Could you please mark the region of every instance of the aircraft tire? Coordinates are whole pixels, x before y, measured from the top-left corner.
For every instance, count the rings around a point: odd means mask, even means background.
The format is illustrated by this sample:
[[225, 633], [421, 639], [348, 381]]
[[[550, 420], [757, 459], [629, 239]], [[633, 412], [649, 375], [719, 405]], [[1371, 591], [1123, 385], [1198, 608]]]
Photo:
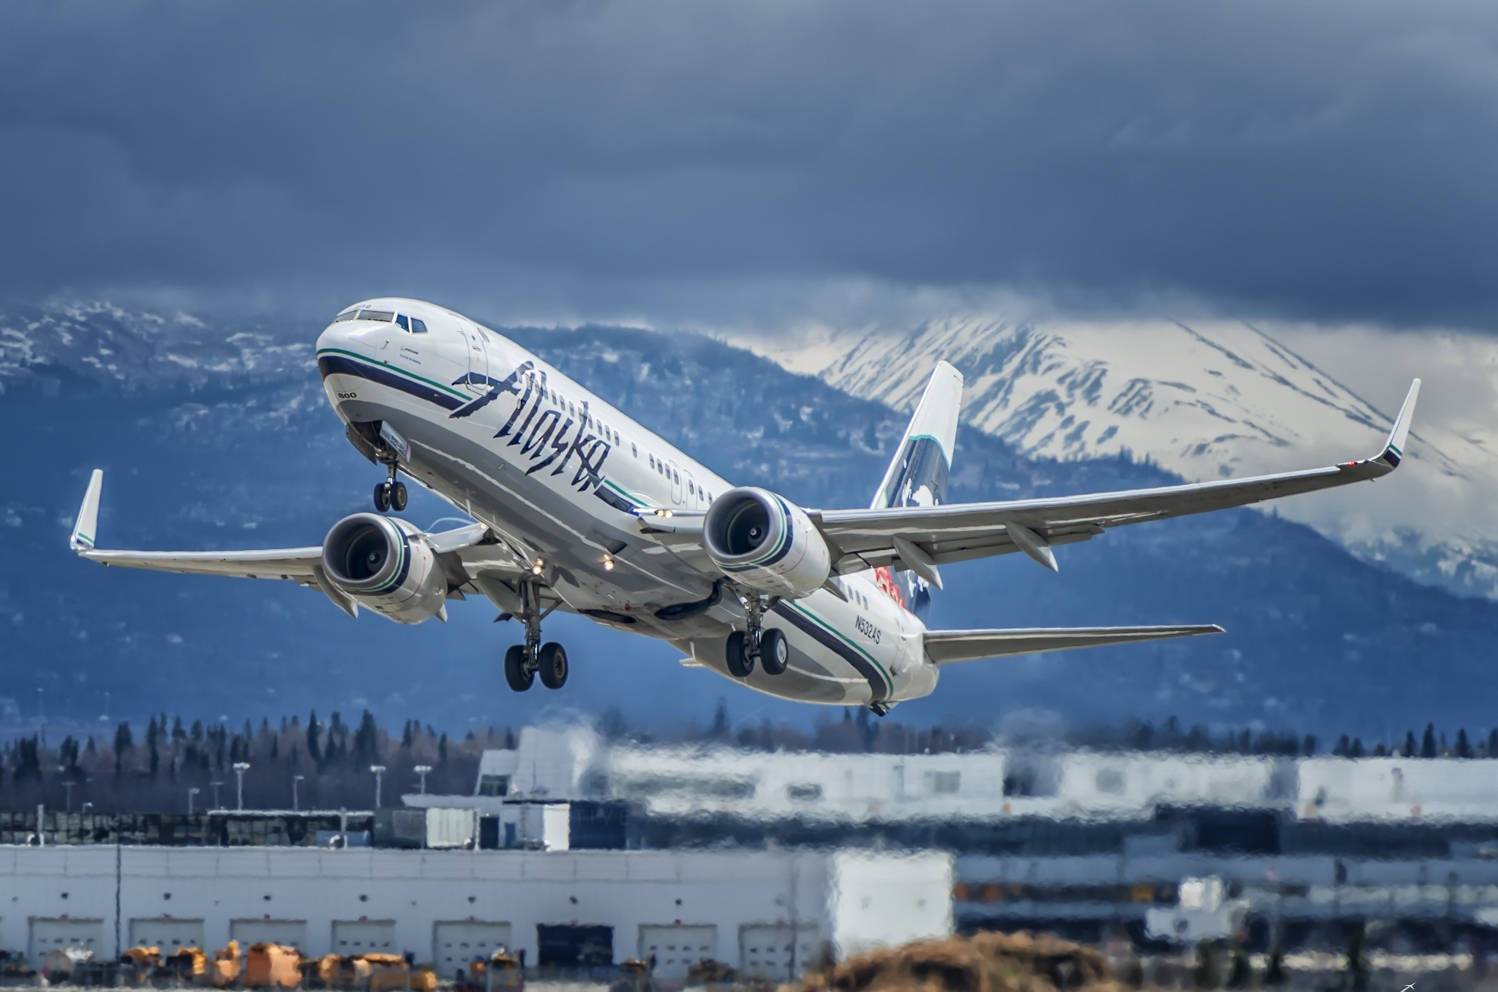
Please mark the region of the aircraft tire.
[[541, 646], [538, 656], [538, 669], [541, 681], [549, 689], [560, 689], [565, 685], [569, 669], [567, 656], [564, 648], [558, 642], [550, 642]]
[[504, 663], [506, 681], [511, 689], [516, 692], [523, 692], [529, 689], [533, 682], [535, 673], [526, 667], [526, 653], [523, 645], [513, 645], [506, 651]]
[[391, 486], [390, 499], [390, 504], [392, 509], [398, 512], [405, 510], [408, 502], [408, 495], [407, 488], [403, 482], [396, 482]]
[[787, 670], [789, 659], [788, 639], [780, 629], [768, 629], [763, 631], [760, 642], [759, 661], [765, 673], [772, 676], [778, 676]]
[[375, 486], [373, 493], [373, 502], [377, 511], [383, 513], [388, 511], [391, 506], [391, 488], [389, 482], [381, 482]]
[[730, 675], [740, 679], [746, 678], [752, 673], [754, 666], [754, 658], [746, 649], [744, 632], [735, 630], [728, 635], [725, 646], [725, 659]]

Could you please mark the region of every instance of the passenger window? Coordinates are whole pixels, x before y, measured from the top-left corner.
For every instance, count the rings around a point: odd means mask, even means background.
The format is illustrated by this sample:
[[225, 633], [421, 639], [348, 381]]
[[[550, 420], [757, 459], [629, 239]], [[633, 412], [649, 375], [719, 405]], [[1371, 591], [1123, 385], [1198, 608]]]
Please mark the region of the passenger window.
[[421, 319], [411, 318], [411, 329], [413, 333], [420, 334], [424, 334], [428, 332], [425, 324]]
[[631, 447], [632, 456], [637, 459], [638, 455], [637, 445], [632, 442]]
[[648, 459], [649, 465], [651, 469], [655, 469], [656, 465], [655, 460], [653, 454], [649, 454]]
[[405, 314], [396, 314], [395, 323], [397, 324], [409, 333], [410, 331], [410, 326], [408, 318]]
[[679, 472], [673, 471], [673, 481], [678, 484], [681, 482]]

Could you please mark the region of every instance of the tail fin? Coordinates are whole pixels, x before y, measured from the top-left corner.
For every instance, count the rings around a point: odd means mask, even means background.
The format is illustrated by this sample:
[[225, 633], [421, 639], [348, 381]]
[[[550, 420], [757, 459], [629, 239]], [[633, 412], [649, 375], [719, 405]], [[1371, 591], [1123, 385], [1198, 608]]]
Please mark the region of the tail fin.
[[[904, 506], [929, 506], [944, 504], [964, 383], [962, 375], [952, 364], [942, 361], [937, 364], [871, 504], [874, 509]], [[929, 606], [930, 594], [928, 582], [911, 570], [895, 576], [888, 567], [876, 570], [876, 580], [884, 591], [918, 616], [924, 617]]]

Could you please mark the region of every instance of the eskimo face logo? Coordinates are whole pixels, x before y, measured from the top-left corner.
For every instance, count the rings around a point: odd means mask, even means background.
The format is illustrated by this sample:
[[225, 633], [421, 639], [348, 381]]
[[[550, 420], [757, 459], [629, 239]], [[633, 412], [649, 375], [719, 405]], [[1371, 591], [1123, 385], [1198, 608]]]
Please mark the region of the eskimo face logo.
[[552, 477], [563, 474], [576, 455], [576, 466], [570, 484], [584, 491], [598, 487], [602, 480], [602, 468], [612, 447], [611, 443], [590, 430], [592, 418], [584, 401], [581, 416], [575, 416], [558, 405], [547, 405], [546, 371], [535, 369], [533, 362], [527, 360], [502, 380], [470, 372], [452, 384], [482, 384], [490, 387], [485, 393], [451, 413], [450, 418], [467, 418], [505, 394], [517, 394], [520, 398], [506, 421], [495, 434], [495, 438], [509, 438], [506, 447], [519, 446], [521, 454], [531, 462], [525, 473], [529, 475], [550, 467]]

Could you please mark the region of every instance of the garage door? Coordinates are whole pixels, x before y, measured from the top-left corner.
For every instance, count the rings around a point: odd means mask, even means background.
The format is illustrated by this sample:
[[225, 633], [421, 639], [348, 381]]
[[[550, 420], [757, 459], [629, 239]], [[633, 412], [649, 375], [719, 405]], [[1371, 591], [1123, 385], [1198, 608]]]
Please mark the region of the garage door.
[[639, 935], [639, 957], [647, 960], [653, 955], [656, 961], [655, 976], [668, 981], [680, 981], [686, 978], [689, 967], [704, 959], [717, 958], [717, 927], [713, 925], [641, 925]]
[[158, 946], [164, 957], [184, 947], [203, 947], [203, 923], [202, 919], [143, 918], [131, 920], [129, 926], [130, 946]]
[[75, 947], [94, 951], [96, 957], [103, 957], [107, 953], [103, 943], [103, 921], [98, 919], [71, 919], [33, 918], [30, 923], [29, 956], [34, 967], [41, 969], [46, 954], [50, 951]]
[[439, 979], [445, 981], [453, 979], [459, 971], [465, 972], [474, 958], [487, 958], [500, 949], [509, 949], [512, 929], [508, 923], [466, 921], [436, 922], [434, 929], [434, 949], [433, 960]]
[[306, 939], [307, 926], [304, 920], [268, 920], [242, 919], [231, 921], [230, 934], [244, 949], [256, 943], [270, 943], [302, 949], [307, 948]]
[[334, 921], [332, 933], [333, 941], [332, 952], [339, 955], [348, 955], [370, 953], [402, 953], [396, 946], [394, 921]]
[[788, 925], [746, 925], [740, 928], [740, 970], [749, 975], [782, 982], [803, 973], [815, 962], [820, 945], [815, 924], [801, 924], [793, 943], [793, 929]]

